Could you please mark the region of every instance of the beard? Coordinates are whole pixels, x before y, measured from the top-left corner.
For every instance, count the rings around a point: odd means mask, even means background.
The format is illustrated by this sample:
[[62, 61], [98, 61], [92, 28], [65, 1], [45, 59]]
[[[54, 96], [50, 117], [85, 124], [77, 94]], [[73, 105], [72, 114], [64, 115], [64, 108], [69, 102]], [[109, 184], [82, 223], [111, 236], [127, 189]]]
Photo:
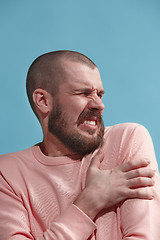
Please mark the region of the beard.
[[101, 114], [94, 110], [83, 111], [80, 115], [76, 124], [76, 127], [83, 120], [87, 118], [94, 117], [98, 119], [97, 123], [98, 125], [98, 129], [96, 134], [94, 130], [89, 130], [86, 132], [90, 135], [88, 136], [84, 136], [86, 135], [82, 134], [69, 123], [71, 122], [69, 116], [66, 112], [62, 110], [62, 106], [60, 105], [58, 101], [56, 101], [55, 105], [52, 110], [49, 117], [48, 126], [48, 131], [58, 138], [68, 149], [74, 153], [79, 154], [82, 156], [89, 154], [94, 151], [101, 145], [103, 141], [104, 131], [104, 126]]

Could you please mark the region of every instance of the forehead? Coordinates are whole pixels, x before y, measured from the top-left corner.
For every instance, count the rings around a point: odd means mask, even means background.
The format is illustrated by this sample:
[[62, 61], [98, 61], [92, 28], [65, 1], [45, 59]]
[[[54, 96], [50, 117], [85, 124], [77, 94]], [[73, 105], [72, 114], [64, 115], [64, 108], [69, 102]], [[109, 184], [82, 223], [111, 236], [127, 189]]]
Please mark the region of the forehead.
[[82, 63], [64, 60], [63, 60], [62, 64], [64, 76], [65, 78], [64, 85], [66, 85], [66, 86], [75, 88], [76, 87], [87, 87], [93, 89], [101, 90], [103, 89], [103, 85], [101, 79], [100, 74], [97, 68], [96, 67], [93, 69], [86, 65]]

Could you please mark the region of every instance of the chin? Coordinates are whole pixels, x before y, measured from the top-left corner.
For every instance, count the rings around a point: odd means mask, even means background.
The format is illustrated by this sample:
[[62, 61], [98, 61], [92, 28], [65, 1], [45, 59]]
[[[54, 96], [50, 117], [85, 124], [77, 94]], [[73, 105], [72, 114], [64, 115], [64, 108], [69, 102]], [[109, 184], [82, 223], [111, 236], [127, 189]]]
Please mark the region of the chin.
[[79, 133], [84, 136], [88, 137], [89, 138], [94, 138], [98, 136], [99, 131], [98, 130], [94, 131], [96, 130], [89, 130], [85, 131], [81, 130]]

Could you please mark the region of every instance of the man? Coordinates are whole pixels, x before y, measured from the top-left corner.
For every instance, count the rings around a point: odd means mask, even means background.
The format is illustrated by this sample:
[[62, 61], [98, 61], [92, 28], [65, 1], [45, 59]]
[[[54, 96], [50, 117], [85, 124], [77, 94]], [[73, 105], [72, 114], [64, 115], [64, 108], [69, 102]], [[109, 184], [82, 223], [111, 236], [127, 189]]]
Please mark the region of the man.
[[126, 123], [104, 128], [102, 118], [104, 107], [102, 100], [104, 91], [99, 72], [95, 64], [88, 58], [80, 53], [69, 51], [58, 51], [45, 54], [39, 57], [32, 63], [27, 76], [27, 93], [32, 108], [39, 120], [42, 127], [44, 137], [42, 142], [26, 150], [1, 156], [0, 161], [0, 240], [8, 239], [65, 240], [118, 240], [122, 239], [129, 240], [143, 239], [148, 240], [160, 240], [160, 222], [159, 218], [160, 202], [159, 178], [158, 169], [150, 136], [146, 129], [138, 124]]

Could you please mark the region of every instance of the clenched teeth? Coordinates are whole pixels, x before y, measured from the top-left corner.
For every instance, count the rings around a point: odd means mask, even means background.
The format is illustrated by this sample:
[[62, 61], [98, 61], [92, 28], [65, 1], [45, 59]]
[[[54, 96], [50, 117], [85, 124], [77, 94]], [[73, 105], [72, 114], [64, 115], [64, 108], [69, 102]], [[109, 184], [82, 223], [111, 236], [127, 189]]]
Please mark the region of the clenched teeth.
[[88, 120], [84, 121], [84, 124], [88, 124], [91, 125], [96, 126], [96, 122], [94, 121], [86, 121]]

